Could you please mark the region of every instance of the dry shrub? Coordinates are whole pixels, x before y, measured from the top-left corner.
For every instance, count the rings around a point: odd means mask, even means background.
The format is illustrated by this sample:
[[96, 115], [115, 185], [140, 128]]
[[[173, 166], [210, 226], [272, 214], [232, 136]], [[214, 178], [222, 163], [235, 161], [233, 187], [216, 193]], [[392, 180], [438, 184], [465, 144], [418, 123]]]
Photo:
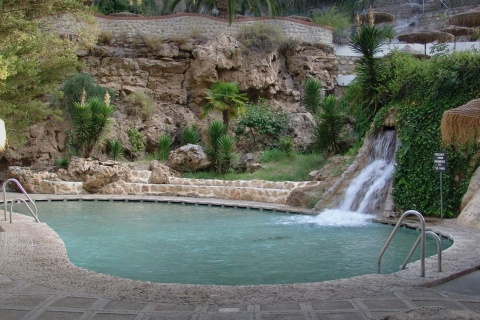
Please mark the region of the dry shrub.
[[109, 31], [105, 30], [101, 30], [98, 36], [97, 43], [102, 44], [111, 44], [112, 40], [112, 33]]

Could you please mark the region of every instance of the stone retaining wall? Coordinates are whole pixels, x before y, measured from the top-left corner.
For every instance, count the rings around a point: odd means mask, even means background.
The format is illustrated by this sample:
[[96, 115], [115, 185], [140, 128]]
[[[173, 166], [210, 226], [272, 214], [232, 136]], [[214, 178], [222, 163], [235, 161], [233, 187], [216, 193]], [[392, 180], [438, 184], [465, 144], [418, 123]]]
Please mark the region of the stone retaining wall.
[[338, 61], [337, 68], [338, 75], [348, 75], [356, 73], [354, 72], [355, 64], [359, 57], [357, 56], [337, 56]]
[[[232, 200], [243, 200], [282, 204], [285, 204], [288, 196], [295, 188], [311, 185], [318, 185], [317, 181], [303, 182], [295, 182], [289, 181], [275, 182], [259, 180], [238, 180], [232, 181], [204, 179], [191, 179], [170, 177], [171, 180], [169, 184], [151, 184], [143, 182], [126, 182], [122, 180], [112, 183], [104, 187], [101, 192], [103, 194], [120, 195], [118, 194], [139, 195], [178, 196], [225, 199]], [[50, 194], [65, 195], [86, 194], [82, 182], [73, 182], [42, 180], [39, 187], [41, 193]]]
[[125, 38], [127, 43], [132, 42], [140, 36], [146, 36], [159, 37], [164, 39], [169, 38], [177, 38], [193, 36], [198, 37], [214, 37], [220, 34], [236, 36], [242, 27], [251, 25], [258, 22], [276, 26], [282, 29], [288, 37], [299, 41], [311, 43], [332, 44], [332, 30], [327, 27], [323, 27], [313, 23], [286, 17], [282, 17], [268, 18], [264, 17], [254, 18], [237, 18], [230, 26], [227, 20], [199, 14], [185, 13], [180, 13], [172, 15], [151, 17], [125, 17], [96, 15], [96, 17], [101, 29], [111, 32], [114, 37], [121, 36]]

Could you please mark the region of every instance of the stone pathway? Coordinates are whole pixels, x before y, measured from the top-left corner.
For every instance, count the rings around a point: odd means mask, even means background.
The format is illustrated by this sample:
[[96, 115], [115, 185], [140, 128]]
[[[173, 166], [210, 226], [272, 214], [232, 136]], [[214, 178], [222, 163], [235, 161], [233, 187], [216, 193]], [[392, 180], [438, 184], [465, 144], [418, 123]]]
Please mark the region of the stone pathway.
[[457, 319], [480, 319], [480, 297], [466, 296], [427, 288], [400, 290], [394, 290], [390, 292], [383, 292], [376, 297], [358, 297], [353, 299], [318, 301], [313, 302], [252, 305], [230, 305], [226, 306], [210, 305], [182, 305], [158, 303], [142, 303], [122, 302], [108, 299], [95, 295], [88, 295], [54, 289], [45, 286], [33, 285], [23, 281], [12, 281], [4, 276], [0, 276], [0, 319], [5, 320], [64, 320], [71, 319], [88, 320], [92, 319], [99, 320], [146, 320], [163, 319], [208, 320], [227, 319], [244, 320], [268, 320], [272, 319], [301, 320], [342, 319], [348, 320], [367, 319], [382, 319], [389, 315], [423, 307], [423, 310], [441, 310], [444, 317], [446, 310], [462, 316]]

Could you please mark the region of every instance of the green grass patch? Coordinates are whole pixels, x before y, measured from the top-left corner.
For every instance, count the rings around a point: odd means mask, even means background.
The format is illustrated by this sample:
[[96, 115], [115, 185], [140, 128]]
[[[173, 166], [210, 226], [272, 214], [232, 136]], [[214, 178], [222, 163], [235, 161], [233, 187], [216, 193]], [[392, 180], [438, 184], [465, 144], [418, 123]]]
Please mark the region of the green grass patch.
[[326, 159], [324, 155], [319, 153], [303, 154], [294, 153], [288, 154], [279, 150], [269, 150], [264, 152], [259, 162], [265, 167], [253, 173], [233, 173], [217, 174], [214, 172], [203, 172], [185, 173], [181, 176], [186, 178], [209, 179], [236, 180], [255, 180], [253, 179], [272, 181], [306, 181], [310, 180], [309, 173], [320, 168], [326, 163]]

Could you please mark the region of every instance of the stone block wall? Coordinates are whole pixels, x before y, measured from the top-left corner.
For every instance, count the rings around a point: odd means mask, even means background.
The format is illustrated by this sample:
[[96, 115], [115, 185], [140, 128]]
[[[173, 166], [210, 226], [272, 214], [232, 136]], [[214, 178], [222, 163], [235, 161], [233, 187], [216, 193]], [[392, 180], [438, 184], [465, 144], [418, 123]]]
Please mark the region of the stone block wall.
[[237, 18], [230, 26], [227, 20], [198, 14], [186, 13], [181, 13], [172, 15], [152, 17], [125, 17], [96, 15], [96, 17], [101, 29], [111, 32], [115, 36], [120, 35], [127, 38], [127, 42], [132, 41], [140, 36], [151, 36], [163, 38], [174, 38], [194, 36], [199, 37], [212, 37], [222, 34], [234, 36], [238, 34], [239, 30], [243, 27], [259, 22], [276, 26], [282, 29], [288, 37], [302, 42], [328, 44], [332, 44], [332, 30], [327, 27], [323, 27], [310, 22], [284, 17], [268, 18], [264, 17], [258, 18]]
[[338, 60], [337, 71], [338, 76], [344, 75], [348, 75], [356, 73], [354, 72], [355, 64], [359, 57], [357, 56], [337, 56]]

